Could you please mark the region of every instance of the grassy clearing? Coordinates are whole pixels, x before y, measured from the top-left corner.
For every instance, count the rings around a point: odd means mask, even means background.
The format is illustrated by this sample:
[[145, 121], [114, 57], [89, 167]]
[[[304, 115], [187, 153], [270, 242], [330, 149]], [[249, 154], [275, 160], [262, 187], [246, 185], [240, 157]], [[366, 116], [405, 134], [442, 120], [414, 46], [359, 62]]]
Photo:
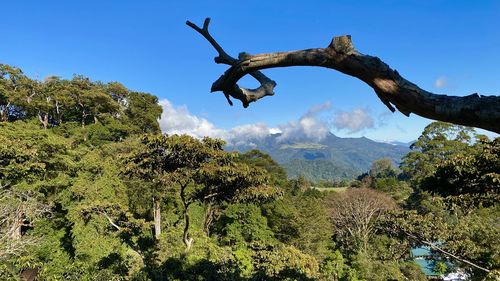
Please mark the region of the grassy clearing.
[[345, 186], [347, 187], [311, 187], [311, 189], [315, 189], [320, 191], [323, 192], [343, 192], [349, 188], [349, 187]]

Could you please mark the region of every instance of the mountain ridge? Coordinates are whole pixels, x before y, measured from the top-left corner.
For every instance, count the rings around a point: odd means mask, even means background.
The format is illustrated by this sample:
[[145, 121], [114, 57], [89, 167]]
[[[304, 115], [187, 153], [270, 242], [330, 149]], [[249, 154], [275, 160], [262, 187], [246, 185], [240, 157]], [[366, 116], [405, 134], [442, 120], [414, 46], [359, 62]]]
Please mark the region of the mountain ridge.
[[378, 142], [365, 137], [355, 138], [342, 138], [330, 133], [323, 139], [296, 138], [283, 141], [279, 138], [282, 134], [271, 134], [265, 137], [249, 139], [246, 143], [239, 142], [236, 144], [228, 143], [225, 149], [234, 151], [245, 152], [254, 149], [258, 149], [266, 153], [270, 154], [272, 158], [285, 168], [289, 177], [294, 178], [301, 175], [313, 181], [327, 180], [350, 179], [354, 178], [369, 169], [373, 161], [381, 158], [390, 158], [397, 166], [400, 162], [402, 157], [410, 151], [409, 146], [405, 146], [398, 144], [391, 144]]

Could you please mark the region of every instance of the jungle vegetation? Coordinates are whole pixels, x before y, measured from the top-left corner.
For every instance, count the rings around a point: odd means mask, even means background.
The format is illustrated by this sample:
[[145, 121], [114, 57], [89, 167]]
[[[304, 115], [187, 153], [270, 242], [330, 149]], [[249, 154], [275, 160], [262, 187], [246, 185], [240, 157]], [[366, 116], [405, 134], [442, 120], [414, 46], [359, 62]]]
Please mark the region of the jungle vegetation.
[[65, 79], [50, 77], [42, 81], [29, 79], [19, 68], [0, 64], [0, 280], [70, 280], [428, 280], [410, 256], [410, 248], [437, 241], [436, 258], [442, 260], [437, 270], [444, 272], [454, 271], [443, 262], [450, 261], [470, 274], [472, 280], [494, 279], [499, 277], [500, 263], [499, 189], [500, 185], [500, 138], [491, 140], [470, 128], [441, 122], [430, 123], [397, 168], [388, 158], [375, 161], [369, 171], [350, 183], [351, 187], [336, 192], [334, 187], [317, 190], [304, 178], [288, 179], [284, 170], [268, 155], [259, 151], [240, 153], [224, 151], [224, 141], [210, 138], [198, 139], [184, 135], [162, 135], [158, 125], [161, 109], [155, 96], [129, 90], [118, 82], [101, 83], [82, 76]]

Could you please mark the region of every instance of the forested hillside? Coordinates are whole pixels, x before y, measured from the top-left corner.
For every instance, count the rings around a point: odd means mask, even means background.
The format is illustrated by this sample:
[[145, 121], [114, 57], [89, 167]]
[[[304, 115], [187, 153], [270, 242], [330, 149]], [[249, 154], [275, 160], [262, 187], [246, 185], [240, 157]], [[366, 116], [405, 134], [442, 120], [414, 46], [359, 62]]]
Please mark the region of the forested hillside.
[[197, 139], [184, 135], [161, 135], [158, 124], [162, 109], [153, 95], [131, 91], [119, 83], [100, 83], [78, 75], [69, 80], [52, 77], [39, 81], [28, 78], [17, 68], [0, 64], [0, 280], [87, 280], [417, 280], [428, 280], [409, 252], [413, 248], [429, 244], [432, 249], [433, 270], [436, 274], [463, 271], [473, 280], [494, 280], [499, 277], [500, 263], [499, 187], [500, 183], [500, 139], [490, 140], [468, 128], [442, 123], [433, 123], [427, 127], [398, 168], [388, 159], [375, 160], [366, 174], [345, 190], [317, 191], [303, 178], [289, 180], [284, 169], [267, 154], [259, 151], [241, 153], [224, 151], [224, 141], [210, 138]]
[[368, 170], [373, 161], [382, 158], [389, 158], [395, 163], [400, 163], [404, 155], [409, 152], [409, 146], [394, 145], [376, 142], [365, 137], [357, 138], [341, 138], [336, 136], [329, 132], [325, 138], [320, 140], [312, 138], [308, 138], [280, 141], [280, 134], [275, 134], [259, 139], [250, 139], [246, 144], [228, 145], [227, 150], [236, 150], [242, 152], [246, 152], [253, 149], [257, 149], [265, 152], [271, 155], [278, 163], [284, 167], [287, 173], [290, 178], [296, 178], [302, 176], [309, 180], [316, 182], [323, 180], [329, 181], [343, 179], [351, 179], [359, 175]]

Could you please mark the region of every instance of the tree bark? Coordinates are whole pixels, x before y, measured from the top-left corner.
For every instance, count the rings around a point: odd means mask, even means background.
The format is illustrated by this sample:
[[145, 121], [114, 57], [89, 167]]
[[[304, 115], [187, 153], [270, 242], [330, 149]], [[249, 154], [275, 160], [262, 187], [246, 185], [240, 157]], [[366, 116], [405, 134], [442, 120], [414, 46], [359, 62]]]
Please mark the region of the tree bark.
[[[207, 18], [201, 28], [188, 21], [186, 24], [194, 29], [202, 35], [209, 41], [219, 54], [215, 59], [216, 63], [226, 64], [232, 66], [212, 85], [211, 92], [222, 91], [232, 106], [231, 97], [240, 100], [245, 107], [263, 97], [274, 95], [274, 88], [277, 84], [263, 74], [259, 70], [278, 67], [301, 66], [318, 66], [336, 70], [359, 79], [369, 85], [384, 104], [393, 112], [397, 109], [402, 113], [407, 116], [413, 113], [426, 118], [462, 125], [476, 127], [500, 133], [500, 97], [479, 95], [476, 93], [462, 97], [433, 94], [420, 88], [416, 85], [402, 77], [396, 70], [391, 68], [377, 57], [361, 54], [354, 48], [349, 35], [334, 37], [328, 47], [285, 52], [254, 55], [243, 53], [236, 59], [228, 55], [212, 37], [208, 32], [209, 18]], [[240, 87], [237, 83], [241, 78], [248, 74], [252, 75], [262, 85], [255, 89], [248, 89]]]
[[8, 102], [8, 103], [4, 105], [0, 105], [0, 121], [1, 121], [5, 122], [9, 120], [10, 102]]
[[82, 128], [86, 127], [85, 126], [85, 120], [88, 115], [85, 110], [82, 110], [81, 123]]
[[23, 226], [27, 226], [26, 219], [24, 214], [20, 209], [16, 210], [15, 218], [9, 232], [10, 234], [10, 238], [13, 240], [17, 240], [21, 239], [22, 235], [22, 228]]
[[62, 116], [60, 108], [60, 105], [58, 101], [56, 99], [55, 101], [56, 113], [58, 120], [58, 124], [62, 124]]
[[49, 121], [48, 120], [48, 114], [46, 113], [42, 115], [40, 112], [38, 115], [39, 120], [42, 124], [45, 130], [46, 129], [47, 129]]
[[154, 233], [155, 239], [160, 239], [161, 233], [161, 216], [160, 201], [154, 198], [153, 199], [153, 211], [154, 229]]
[[185, 190], [187, 186], [187, 184], [181, 186], [180, 193], [181, 200], [183, 204], [183, 215], [185, 223], [184, 229], [183, 232], [183, 241], [186, 247], [185, 252], [189, 252], [191, 248], [194, 241], [194, 239], [190, 237], [189, 232], [189, 226], [190, 222], [188, 210], [190, 203], [186, 197], [185, 194]]
[[214, 219], [215, 208], [211, 205], [213, 204], [209, 202], [207, 205], [207, 208], [205, 212], [203, 228], [206, 235], [209, 236], [210, 236], [210, 227]]

